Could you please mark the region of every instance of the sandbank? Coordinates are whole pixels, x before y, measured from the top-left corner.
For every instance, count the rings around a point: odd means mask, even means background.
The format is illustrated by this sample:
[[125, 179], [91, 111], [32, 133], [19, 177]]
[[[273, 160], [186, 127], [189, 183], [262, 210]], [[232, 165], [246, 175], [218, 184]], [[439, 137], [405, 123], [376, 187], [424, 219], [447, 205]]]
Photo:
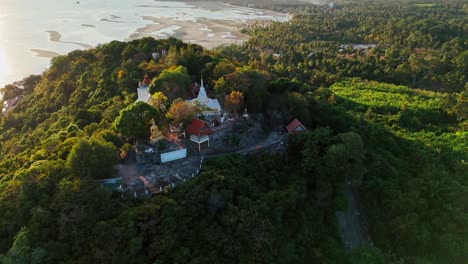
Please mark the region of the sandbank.
[[110, 19], [106, 18], [103, 18], [99, 20], [105, 22], [118, 23], [125, 23], [125, 21], [115, 20]]
[[49, 40], [53, 42], [65, 43], [72, 44], [80, 46], [85, 49], [89, 49], [94, 47], [92, 46], [84, 43], [76, 42], [62, 41], [61, 38], [62, 37], [60, 33], [56, 31], [47, 31], [45, 32], [49, 33]]
[[[281, 18], [278, 20], [288, 20], [291, 18], [289, 14], [277, 13], [269, 10], [255, 9], [236, 6], [223, 3], [205, 2], [189, 2], [187, 8], [190, 9], [194, 8], [205, 9], [211, 12], [217, 12], [227, 10], [236, 10], [237, 13], [245, 13], [250, 16], [253, 10], [258, 17], [252, 15], [252, 19], [243, 20], [233, 19], [223, 19], [197, 18], [193, 20], [185, 20], [175, 17], [164, 17], [142, 16], [142, 19], [151, 22], [147, 25], [138, 29], [127, 38], [127, 40], [132, 40], [144, 37], [152, 37], [157, 39], [171, 37], [177, 38], [183, 41], [198, 44], [206, 48], [213, 48], [218, 46], [244, 42], [248, 39], [248, 35], [240, 33], [240, 29], [245, 26], [259, 22], [269, 23], [271, 20], [264, 17], [272, 17]], [[177, 15], [184, 16], [186, 13], [177, 13]]]
[[59, 53], [53, 51], [37, 49], [30, 49], [34, 54], [35, 56], [40, 57], [49, 58], [53, 58], [60, 55]]
[[[222, 19], [200, 18], [194, 18], [190, 20], [183, 20], [188, 13], [182, 11], [177, 13], [177, 17], [168, 17], [140, 16], [143, 20], [148, 22], [147, 26], [140, 27], [127, 37], [126, 41], [138, 39], [145, 37], [152, 37], [158, 39], [162, 39], [170, 37], [178, 38], [183, 41], [197, 44], [209, 49], [223, 45], [238, 44], [248, 40], [248, 35], [240, 33], [240, 29], [248, 25], [258, 22], [270, 22], [263, 16], [276, 17], [280, 19], [288, 20], [289, 15], [277, 13], [270, 11], [257, 9], [254, 13], [261, 16], [251, 16], [252, 19], [241, 20], [237, 19]], [[203, 9], [213, 12], [235, 10], [236, 13], [245, 13], [248, 15], [252, 14], [251, 8], [247, 8], [230, 5], [222, 3], [204, 2], [191, 2], [185, 7], [189, 10], [194, 8]], [[67, 41], [62, 41], [62, 35], [56, 31], [47, 31], [50, 41], [55, 42], [73, 44], [85, 49], [93, 48], [93, 46], [84, 43]], [[36, 56], [52, 58], [60, 54], [52, 51], [34, 49]], [[122, 20], [122, 17], [115, 15], [108, 15], [107, 19], [102, 17], [99, 21], [115, 23], [128, 23]], [[80, 24], [84, 27], [99, 27], [92, 24]], [[141, 5], [138, 7], [156, 7], [151, 5], [145, 6]], [[159, 8], [165, 8], [160, 5]]]
[[[147, 16], [143, 16], [143, 19], [153, 22], [147, 26], [137, 29], [134, 33], [130, 35], [128, 39], [132, 40], [150, 36], [150, 37], [159, 38], [175, 37], [184, 41], [198, 44], [207, 48], [213, 48], [224, 44], [225, 45], [242, 42], [248, 39], [247, 35], [240, 33], [240, 28], [248, 24], [256, 22], [254, 20], [250, 20], [244, 23], [230, 20], [208, 19], [203, 18], [196, 21], [175, 21], [170, 19]], [[178, 25], [177, 29], [173, 28]]]

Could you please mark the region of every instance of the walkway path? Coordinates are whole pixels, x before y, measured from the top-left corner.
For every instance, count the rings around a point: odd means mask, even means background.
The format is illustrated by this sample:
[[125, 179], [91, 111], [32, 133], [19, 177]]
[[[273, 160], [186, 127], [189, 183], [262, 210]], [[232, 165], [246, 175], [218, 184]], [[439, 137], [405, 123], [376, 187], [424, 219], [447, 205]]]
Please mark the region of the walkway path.
[[337, 217], [341, 234], [347, 250], [351, 250], [359, 247], [368, 243], [363, 234], [363, 220], [361, 215], [361, 211], [357, 200], [351, 183], [351, 179], [347, 178], [343, 186], [343, 193], [347, 201], [347, 207], [346, 211], [340, 211], [336, 212]]
[[264, 151], [264, 150], [268, 149], [277, 145], [284, 145], [285, 147], [287, 136], [288, 135], [281, 135], [279, 136], [274, 133], [271, 133], [265, 140], [258, 142], [254, 145], [238, 150], [230, 152], [220, 153], [218, 154], [204, 155], [205, 158], [212, 158], [231, 155], [245, 155], [254, 152]]

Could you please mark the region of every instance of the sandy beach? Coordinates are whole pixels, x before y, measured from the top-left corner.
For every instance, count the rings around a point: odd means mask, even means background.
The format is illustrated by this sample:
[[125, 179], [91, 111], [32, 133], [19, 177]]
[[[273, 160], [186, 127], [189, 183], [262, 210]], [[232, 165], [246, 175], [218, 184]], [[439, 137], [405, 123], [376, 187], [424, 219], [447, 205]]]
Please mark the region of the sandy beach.
[[241, 27], [250, 23], [254, 23], [255, 20], [245, 22], [241, 22], [228, 20], [206, 19], [207, 18], [199, 19], [195, 22], [189, 21], [174, 21], [163, 18], [144, 16], [143, 19], [153, 22], [144, 27], [137, 29], [135, 33], [131, 34], [128, 39], [131, 40], [147, 37], [161, 38], [174, 37], [182, 40], [186, 42], [195, 43], [209, 49], [222, 45], [227, 45], [235, 43], [240, 43], [248, 39], [248, 36], [240, 33]]
[[[174, 18], [147, 16], [142, 16], [143, 20], [151, 21], [152, 23], [138, 29], [128, 37], [128, 41], [144, 37], [164, 38], [173, 37], [180, 39], [186, 42], [195, 43], [209, 49], [217, 47], [221, 45], [226, 45], [245, 42], [249, 36], [239, 32], [244, 26], [258, 22], [266, 22], [269, 20], [259, 19], [216, 19], [204, 17], [189, 21], [186, 21], [180, 18]], [[256, 9], [248, 9], [227, 4], [222, 3], [204, 2], [192, 2], [189, 4], [199, 8], [208, 10], [211, 12], [222, 12], [228, 9], [235, 10], [239, 13], [248, 16], [253, 10], [255, 14], [273, 17], [282, 17], [289, 19], [289, 15], [276, 13], [271, 11]], [[178, 13], [182, 18], [187, 14], [183, 12]], [[178, 28], [173, 27], [177, 24]]]
[[[147, 22], [147, 25], [138, 28], [125, 39], [125, 41], [133, 40], [145, 37], [152, 37], [157, 39], [161, 39], [171, 37], [177, 38], [187, 42], [198, 44], [209, 49], [217, 47], [221, 45], [227, 45], [237, 43], [241, 43], [247, 40], [248, 36], [240, 33], [240, 29], [245, 26], [257, 22], [266, 22], [274, 18], [285, 20], [289, 19], [288, 15], [265, 10], [247, 8], [230, 5], [222, 3], [206, 2], [190, 2], [185, 6], [177, 7], [179, 11], [175, 14], [162, 16], [140, 15], [141, 20]], [[56, 42], [74, 44], [86, 49], [94, 47], [85, 43], [69, 41], [62, 41], [62, 35], [57, 31], [46, 31], [49, 35], [49, 41]], [[100, 18], [99, 22], [109, 23], [128, 24], [120, 15], [110, 14], [105, 17]], [[213, 14], [217, 13], [222, 15], [213, 15], [212, 17], [208, 15], [198, 17], [189, 12], [192, 10], [199, 10]], [[163, 9], [172, 7], [159, 5], [140, 5], [138, 6], [149, 10], [154, 8]], [[225, 13], [233, 13], [232, 18], [226, 19], [216, 18], [225, 16]], [[100, 26], [93, 24], [81, 24], [81, 26], [91, 28]], [[42, 52], [36, 54], [42, 57], [46, 54], [50, 55], [50, 53]]]

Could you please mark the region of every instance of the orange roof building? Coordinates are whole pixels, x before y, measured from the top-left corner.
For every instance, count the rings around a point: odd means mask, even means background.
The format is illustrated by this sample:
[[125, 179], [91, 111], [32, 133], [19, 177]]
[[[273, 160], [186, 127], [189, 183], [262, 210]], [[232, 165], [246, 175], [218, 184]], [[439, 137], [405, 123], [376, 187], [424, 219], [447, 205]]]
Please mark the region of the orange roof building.
[[191, 124], [187, 127], [186, 131], [187, 135], [189, 135], [191, 141], [197, 143], [200, 151], [201, 145], [204, 142], [208, 142], [208, 148], [209, 146], [209, 135], [213, 132], [209, 126], [202, 120], [197, 118], [194, 118]]
[[194, 135], [207, 135], [212, 133], [211, 129], [208, 126], [203, 120], [196, 118], [195, 117], [192, 121], [192, 123], [187, 127], [186, 131], [189, 136]]
[[288, 133], [293, 134], [298, 134], [303, 132], [307, 132], [307, 130], [305, 126], [301, 124], [301, 123], [296, 117], [287, 127]]

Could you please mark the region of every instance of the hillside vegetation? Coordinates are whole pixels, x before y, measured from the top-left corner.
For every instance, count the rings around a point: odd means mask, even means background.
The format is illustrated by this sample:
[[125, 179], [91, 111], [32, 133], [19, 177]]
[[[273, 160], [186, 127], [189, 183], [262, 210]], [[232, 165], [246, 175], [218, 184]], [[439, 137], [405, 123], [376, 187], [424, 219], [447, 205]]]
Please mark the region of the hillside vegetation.
[[[114, 41], [86, 51], [75, 51], [52, 60], [51, 67], [41, 75], [26, 77], [18, 86], [8, 85], [2, 89], [7, 100], [23, 93], [24, 99], [0, 119], [0, 263], [383, 263], [465, 263], [467, 258], [468, 202], [468, 113], [466, 5], [455, 1], [451, 3], [406, 1], [368, 7], [357, 4], [338, 5], [334, 8], [310, 5], [290, 22], [255, 25], [244, 30], [251, 36], [247, 43], [209, 50], [171, 38], [164, 40], [146, 38], [125, 43]], [[177, 114], [188, 94], [187, 84], [198, 80], [203, 74], [209, 96], [216, 96], [232, 111], [247, 111], [265, 132], [281, 130], [296, 117], [310, 130], [289, 138], [287, 152], [273, 155], [232, 156], [207, 160], [199, 176], [173, 190], [167, 189], [163, 195], [137, 200], [130, 194], [110, 193], [94, 180], [110, 177], [121, 153], [129, 150], [134, 142], [148, 137], [147, 125], [153, 117], [159, 126], [186, 121], [189, 117]], [[350, 178], [363, 206], [371, 245], [347, 251], [338, 231], [335, 211], [347, 209], [341, 186], [345, 179]], [[149, 103], [135, 103], [137, 85], [146, 72], [151, 77], [150, 90], [154, 94]], [[367, 49], [353, 49], [350, 43], [377, 44]], [[153, 60], [152, 51], [168, 54]]]
[[375, 241], [380, 248], [393, 248], [398, 255], [414, 256], [419, 254], [419, 258], [410, 258], [410, 264], [417, 259], [439, 263], [449, 262], [458, 263], [466, 258], [466, 243], [467, 235], [464, 230], [467, 224], [465, 211], [468, 177], [467, 171], [468, 147], [468, 131], [454, 133], [453, 123], [444, 107], [444, 94], [411, 89], [407, 87], [371, 82], [364, 82], [356, 80], [349, 80], [334, 84], [330, 88], [333, 93], [332, 103], [338, 108], [348, 113], [357, 120], [357, 127], [368, 149], [367, 167], [368, 171], [360, 188], [367, 211]]

